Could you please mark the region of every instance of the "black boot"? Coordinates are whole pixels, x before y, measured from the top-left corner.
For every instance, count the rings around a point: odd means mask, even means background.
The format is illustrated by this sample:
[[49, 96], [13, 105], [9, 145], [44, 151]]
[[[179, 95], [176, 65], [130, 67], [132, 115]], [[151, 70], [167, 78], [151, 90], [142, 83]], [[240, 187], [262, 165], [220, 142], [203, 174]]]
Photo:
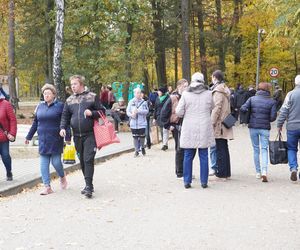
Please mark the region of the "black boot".
[[91, 186], [85, 186], [85, 187], [81, 192], [81, 194], [85, 195], [87, 191], [87, 189], [90, 189], [92, 193], [93, 191], [94, 193], [94, 189], [93, 185]]
[[7, 181], [13, 181], [13, 176], [11, 172], [7, 173]]
[[146, 154], [145, 148], [142, 148], [142, 155], [145, 156]]
[[88, 198], [92, 198], [92, 187], [88, 186], [87, 185], [85, 192], [85, 194], [84, 195]]

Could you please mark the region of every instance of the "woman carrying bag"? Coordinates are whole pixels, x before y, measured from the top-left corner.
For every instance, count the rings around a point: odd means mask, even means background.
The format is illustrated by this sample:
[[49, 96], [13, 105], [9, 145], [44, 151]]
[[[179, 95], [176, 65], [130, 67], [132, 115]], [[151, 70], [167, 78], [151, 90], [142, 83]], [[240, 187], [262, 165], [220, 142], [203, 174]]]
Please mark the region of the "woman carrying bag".
[[211, 116], [216, 142], [216, 146], [217, 168], [216, 177], [226, 179], [231, 177], [231, 167], [229, 150], [228, 145], [228, 140], [233, 140], [233, 131], [232, 127], [229, 128], [224, 125], [224, 121], [228, 118], [231, 112], [230, 103], [230, 96], [231, 94], [229, 89], [224, 82], [224, 75], [222, 71], [216, 70], [212, 75], [212, 81], [214, 85], [212, 92], [213, 92], [214, 108], [212, 112]]
[[[245, 113], [250, 111], [250, 119], [248, 125], [253, 148], [254, 152], [254, 162], [256, 170], [256, 179], [262, 179], [263, 182], [268, 182], [267, 176], [268, 166], [268, 152], [270, 132], [271, 126], [271, 122], [275, 121], [277, 116], [276, 103], [271, 97], [270, 91], [272, 87], [270, 83], [263, 82], [259, 84], [258, 90], [255, 96], [251, 97], [241, 108], [241, 112]], [[260, 150], [262, 157], [262, 162], [260, 162]]]

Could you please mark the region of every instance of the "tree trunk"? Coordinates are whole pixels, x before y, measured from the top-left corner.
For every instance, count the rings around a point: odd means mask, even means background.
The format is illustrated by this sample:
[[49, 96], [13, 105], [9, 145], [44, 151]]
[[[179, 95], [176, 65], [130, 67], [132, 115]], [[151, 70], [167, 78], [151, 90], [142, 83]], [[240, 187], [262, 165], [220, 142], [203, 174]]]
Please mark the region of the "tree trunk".
[[164, 36], [163, 21], [163, 12], [160, 1], [158, 0], [153, 0], [151, 1], [152, 5], [153, 18], [154, 36], [155, 40], [154, 42], [154, 46], [156, 58], [155, 63], [157, 78], [158, 85], [167, 85], [166, 66], [165, 44]]
[[49, 83], [53, 84], [53, 71], [52, 73], [53, 65], [53, 42], [52, 35], [54, 32], [52, 28], [51, 27], [49, 14], [53, 9], [54, 8], [53, 1], [49, 0], [47, 0], [45, 14], [46, 33], [46, 61], [45, 74], [46, 82]]
[[206, 82], [208, 81], [207, 68], [206, 51], [206, 47], [204, 29], [204, 13], [203, 4], [202, 0], [197, 0], [198, 6], [197, 12], [198, 16], [198, 20], [199, 36], [199, 40], [200, 58], [201, 72], [203, 73], [205, 81]]
[[182, 22], [182, 33], [183, 37], [182, 46], [182, 68], [183, 78], [187, 79], [189, 82], [191, 79], [191, 73], [190, 54], [190, 48], [189, 29], [189, 0], [182, 0], [181, 4]]
[[223, 37], [223, 30], [222, 11], [222, 5], [221, 0], [215, 0], [216, 9], [217, 17], [217, 48], [219, 60], [219, 69], [223, 71], [225, 71], [225, 54], [224, 47], [223, 42], [224, 44]]
[[[174, 70], [175, 86], [175, 88], [179, 79], [178, 72], [178, 38], [178, 23], [175, 24], [174, 33], [175, 34], [174, 41]], [[179, 0], [175, 0], [176, 7], [175, 8], [175, 15], [177, 18], [180, 14], [180, 6]]]
[[[240, 64], [241, 60], [242, 41], [242, 37], [243, 36], [239, 35], [235, 38], [234, 43], [234, 66], [235, 64], [234, 74], [235, 82], [238, 82], [239, 80], [239, 75], [237, 67]], [[242, 0], [234, 0], [234, 23], [235, 29], [239, 29], [238, 28], [237, 26], [242, 15]]]
[[127, 23], [127, 35], [125, 45], [125, 56], [126, 64], [125, 69], [126, 67], [126, 72], [127, 80], [130, 81], [132, 80], [132, 71], [131, 54], [131, 45], [133, 30], [133, 24], [131, 23]]
[[9, 34], [8, 49], [8, 53], [9, 73], [8, 78], [10, 99], [13, 106], [18, 109], [18, 101], [16, 88], [15, 77], [16, 79], [15, 52], [15, 16], [14, 12], [15, 6], [14, 0], [9, 0], [9, 19], [8, 24]]
[[129, 22], [127, 24], [127, 35], [125, 43], [125, 57], [126, 65], [125, 63], [126, 77], [127, 77], [126, 82], [127, 80], [129, 84], [125, 84], [124, 87], [124, 93], [127, 93], [123, 97], [126, 103], [130, 100], [128, 100], [128, 91], [129, 85], [132, 79], [132, 72], [131, 53], [131, 45], [133, 30], [133, 24]]
[[178, 43], [177, 34], [177, 30], [176, 33], [175, 42], [174, 57], [174, 65], [175, 79], [175, 83], [179, 82], [178, 81]]
[[56, 14], [56, 20], [55, 41], [54, 49], [53, 66], [53, 75], [54, 85], [56, 86], [57, 90], [57, 98], [60, 99], [64, 98], [64, 92], [62, 86], [62, 68], [61, 64], [62, 56], [63, 38], [64, 16], [64, 0], [55, 0], [57, 9]]
[[146, 67], [144, 67], [143, 72], [143, 77], [144, 89], [147, 94], [149, 94], [149, 75], [148, 68]]
[[193, 70], [194, 72], [198, 71], [197, 62], [197, 50], [196, 33], [196, 23], [195, 19], [196, 19], [195, 11], [193, 11], [192, 18], [193, 40], [193, 65], [194, 69]]
[[298, 75], [300, 72], [299, 73], [298, 63], [297, 56], [297, 52], [295, 49], [294, 53], [294, 57], [295, 71], [295, 75]]

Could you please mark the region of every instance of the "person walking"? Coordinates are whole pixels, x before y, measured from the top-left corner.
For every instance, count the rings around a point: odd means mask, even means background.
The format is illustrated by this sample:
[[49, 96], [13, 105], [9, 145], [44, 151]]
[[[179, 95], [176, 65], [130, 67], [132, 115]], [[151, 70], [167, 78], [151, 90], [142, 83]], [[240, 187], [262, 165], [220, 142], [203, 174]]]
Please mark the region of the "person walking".
[[[210, 169], [209, 176], [215, 176], [218, 168], [217, 163], [216, 146], [212, 146], [209, 150], [210, 158]], [[235, 93], [234, 89], [232, 90], [230, 90], [230, 100], [231, 112], [235, 117], [234, 104]], [[221, 83], [219, 80], [215, 78], [209, 86], [210, 91], [214, 91], [214, 90], [219, 84], [224, 83], [224, 81], [223, 79]]]
[[148, 106], [149, 111], [146, 117], [147, 122], [146, 133], [146, 144], [148, 149], [151, 149], [152, 144], [151, 139], [151, 134], [150, 136], [151, 131], [151, 127], [150, 122], [151, 117], [153, 114], [153, 107], [152, 103], [147, 96], [144, 90], [141, 90], [142, 98], [144, 100], [145, 100]]
[[168, 91], [166, 87], [160, 87], [158, 91], [158, 96], [155, 103], [154, 112], [153, 123], [154, 125], [158, 125], [160, 127], [160, 131], [163, 145], [162, 148], [163, 151], [166, 151], [168, 148], [169, 130], [165, 129], [161, 121], [161, 112], [162, 108], [166, 102], [169, 98], [169, 96]]
[[66, 130], [70, 125], [73, 132], [75, 147], [79, 157], [81, 167], [85, 180], [85, 188], [80, 192], [88, 198], [91, 198], [94, 191], [93, 181], [94, 169], [94, 160], [97, 148], [93, 130], [94, 120], [100, 117], [100, 112], [105, 116], [105, 110], [96, 94], [85, 89], [85, 78], [80, 75], [75, 75], [70, 77], [70, 82], [73, 95], [68, 98], [65, 103], [60, 126], [60, 135], [65, 138], [66, 134]]
[[295, 79], [295, 89], [289, 92], [288, 93], [280, 110], [279, 116], [277, 120], [277, 127], [280, 133], [282, 132], [282, 128], [286, 120], [287, 137], [288, 157], [288, 161], [290, 169], [291, 175], [290, 177], [291, 181], [297, 181], [298, 162], [297, 157], [298, 148], [298, 144], [300, 141], [300, 75], [297, 75]]
[[255, 96], [257, 91], [256, 90], [253, 86], [254, 85], [250, 85], [248, 88], [248, 93], [247, 94], [248, 98]]
[[248, 97], [248, 92], [244, 90], [243, 86], [240, 84], [238, 84], [238, 86], [234, 96], [234, 103], [235, 115], [236, 120], [239, 120], [240, 114], [240, 107], [247, 101]]
[[212, 73], [212, 81], [215, 86], [212, 92], [213, 93], [214, 107], [212, 111], [211, 117], [214, 130], [214, 134], [216, 139], [216, 146], [215, 150], [216, 156], [217, 162], [216, 160], [217, 170], [216, 177], [228, 179], [231, 175], [230, 156], [228, 146], [228, 140], [233, 140], [233, 128], [226, 128], [223, 124], [223, 122], [230, 113], [230, 90], [226, 85], [224, 81], [224, 76], [223, 71], [217, 70]]
[[182, 119], [176, 115], [176, 109], [178, 105], [180, 99], [184, 91], [188, 88], [189, 84], [186, 79], [182, 79], [177, 82], [177, 87], [175, 91], [171, 94], [169, 98], [164, 105], [161, 112], [161, 120], [165, 129], [171, 130], [175, 143], [175, 171], [177, 178], [183, 178], [183, 168], [184, 150], [180, 146], [180, 134], [182, 123]]
[[6, 97], [5, 92], [0, 92], [0, 155], [3, 163], [6, 169], [6, 180], [8, 181], [12, 181], [13, 179], [12, 168], [12, 160], [10, 155], [9, 148], [10, 142], [14, 141], [16, 137], [17, 129], [17, 122], [13, 107], [10, 103], [10, 102], [6, 100], [7, 96]]
[[132, 133], [134, 141], [134, 145], [135, 149], [134, 157], [138, 157], [140, 149], [141, 149], [142, 153], [145, 157], [146, 153], [145, 146], [145, 136], [147, 124], [147, 115], [149, 111], [147, 102], [142, 98], [141, 88], [137, 88], [135, 89], [134, 90], [134, 97], [133, 99], [129, 101], [127, 108], [127, 115], [130, 119], [130, 126]]
[[192, 80], [190, 86], [187, 91], [184, 91], [176, 109], [177, 116], [183, 118], [180, 140], [180, 147], [184, 149], [183, 174], [185, 188], [191, 188], [192, 178], [192, 166], [197, 149], [200, 161], [200, 179], [202, 188], [208, 188], [208, 148], [215, 145], [215, 141], [211, 119], [211, 114], [213, 107], [213, 102], [212, 93], [204, 83], [204, 77], [202, 73], [197, 72], [192, 76]]
[[[64, 105], [63, 103], [56, 100], [56, 90], [54, 86], [50, 84], [45, 84], [42, 88], [42, 93], [45, 101], [40, 102], [36, 109], [36, 111], [33, 123], [26, 137], [25, 144], [29, 144], [33, 137], [36, 132], [38, 133], [39, 143], [40, 165], [40, 169], [43, 183], [45, 188], [40, 194], [43, 195], [47, 195], [53, 193], [50, 182], [51, 182], [51, 178], [49, 168], [50, 162], [51, 162], [56, 171], [57, 174], [60, 178], [61, 189], [67, 189], [67, 182], [63, 166], [61, 159], [61, 155], [63, 151], [64, 142], [64, 138], [60, 137], [60, 123]], [[66, 136], [66, 141], [71, 141], [70, 132]]]
[[279, 111], [282, 105], [283, 101], [283, 97], [282, 88], [281, 90], [280, 86], [277, 85], [275, 88], [275, 92], [274, 93], [273, 98], [276, 102], [277, 111]]
[[128, 118], [126, 114], [126, 107], [125, 102], [123, 97], [120, 97], [117, 103], [114, 103], [111, 109], [112, 113], [111, 112], [112, 117], [114, 120], [115, 131], [118, 132], [119, 130], [119, 124], [121, 125], [128, 120]]
[[[268, 182], [267, 174], [268, 170], [268, 150], [271, 125], [270, 123], [276, 120], [277, 113], [276, 108], [276, 103], [271, 97], [271, 92], [272, 84], [263, 82], [259, 84], [258, 89], [256, 95], [248, 99], [246, 103], [240, 108], [241, 114], [248, 112], [250, 113], [250, 118], [248, 126], [249, 130], [254, 153], [254, 161], [256, 172], [256, 178], [261, 179], [262, 177], [262, 182]], [[262, 157], [262, 162], [260, 162], [260, 150]]]

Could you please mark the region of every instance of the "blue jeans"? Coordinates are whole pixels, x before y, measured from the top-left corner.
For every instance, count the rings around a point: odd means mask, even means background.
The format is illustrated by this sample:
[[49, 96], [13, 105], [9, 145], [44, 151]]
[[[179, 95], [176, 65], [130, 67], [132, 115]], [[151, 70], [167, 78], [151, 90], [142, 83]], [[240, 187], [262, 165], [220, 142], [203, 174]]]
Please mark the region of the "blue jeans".
[[217, 159], [216, 150], [216, 146], [212, 146], [214, 147], [210, 147], [210, 153], [211, 169], [212, 169], [216, 171], [217, 171]]
[[49, 168], [50, 162], [50, 160], [57, 173], [61, 178], [65, 176], [64, 171], [63, 165], [61, 159], [61, 154], [53, 154], [51, 155], [40, 155], [40, 169], [42, 177], [42, 180], [45, 186], [50, 186], [50, 181], [51, 181]]
[[[254, 152], [254, 161], [256, 170], [256, 174], [257, 173], [267, 174], [268, 160], [268, 149], [269, 143], [270, 131], [265, 129], [254, 129], [250, 128], [250, 135]], [[260, 149], [261, 147], [262, 163], [260, 163], [260, 162]]]
[[3, 163], [6, 169], [7, 174], [10, 174], [12, 169], [12, 163], [9, 151], [9, 142], [1, 142], [0, 145], [0, 153], [2, 160]]
[[298, 163], [297, 159], [298, 145], [300, 138], [300, 130], [288, 130], [287, 133], [287, 140], [288, 154], [288, 158], [289, 166], [291, 171], [297, 171], [298, 169]]
[[[183, 170], [184, 184], [188, 184], [192, 183], [192, 172], [193, 160], [195, 156], [197, 149], [184, 149], [184, 155]], [[206, 148], [204, 149], [198, 149], [198, 153], [200, 161], [200, 178], [201, 184], [207, 184], [208, 180], [208, 149]]]

